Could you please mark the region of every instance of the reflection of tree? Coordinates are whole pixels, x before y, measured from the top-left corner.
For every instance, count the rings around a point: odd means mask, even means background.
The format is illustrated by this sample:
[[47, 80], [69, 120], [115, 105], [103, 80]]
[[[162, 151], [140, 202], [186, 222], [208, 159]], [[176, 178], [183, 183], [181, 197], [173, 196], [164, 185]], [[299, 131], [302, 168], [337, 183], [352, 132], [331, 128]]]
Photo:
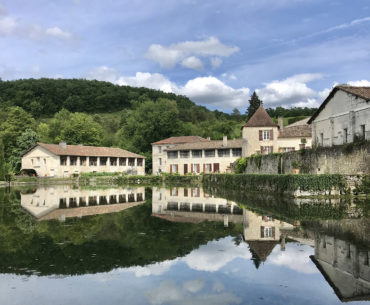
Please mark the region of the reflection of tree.
[[[223, 223], [205, 222], [197, 224], [181, 223], [173, 223], [151, 216], [151, 202], [117, 213], [69, 219], [64, 222], [54, 221], [31, 222], [13, 206], [8, 204], [5, 210], [4, 221], [0, 225], [0, 271], [27, 274], [37, 272], [42, 275], [55, 274], [78, 274], [102, 272], [118, 267], [141, 266], [174, 258], [185, 255], [211, 240], [218, 239], [229, 235], [234, 236], [239, 235], [241, 228], [234, 224], [230, 224], [229, 228], [224, 228]], [[20, 201], [13, 200], [15, 207]]]
[[256, 268], [257, 269], [258, 269], [261, 263], [261, 261], [257, 254], [251, 249], [250, 250], [252, 256], [251, 259], [253, 262]]

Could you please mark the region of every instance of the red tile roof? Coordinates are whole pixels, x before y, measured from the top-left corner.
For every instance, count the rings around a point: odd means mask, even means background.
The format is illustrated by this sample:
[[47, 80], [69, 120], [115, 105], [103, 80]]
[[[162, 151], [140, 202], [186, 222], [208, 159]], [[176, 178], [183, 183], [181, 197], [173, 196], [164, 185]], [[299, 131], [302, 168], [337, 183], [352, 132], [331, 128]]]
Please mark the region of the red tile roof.
[[178, 137], [172, 137], [162, 140], [152, 143], [152, 145], [171, 144], [181, 144], [186, 143], [203, 142], [210, 141], [207, 139], [203, 138], [199, 136], [180, 136]]
[[310, 119], [308, 122], [310, 125], [314, 120], [325, 107], [326, 105], [332, 98], [338, 90], [342, 90], [343, 91], [351, 94], [357, 96], [366, 100], [370, 100], [370, 87], [360, 87], [345, 85], [336, 85], [332, 90], [328, 96], [323, 102], [320, 106], [319, 108]]
[[278, 124], [274, 123], [273, 121], [266, 111], [263, 107], [262, 105], [261, 105], [247, 122], [247, 123], [242, 126], [245, 127], [278, 127]]
[[297, 138], [312, 137], [312, 129], [311, 125], [307, 124], [308, 118], [301, 120], [287, 126], [280, 130], [278, 138]]
[[145, 158], [144, 156], [136, 154], [126, 150], [118, 148], [100, 147], [91, 146], [75, 145], [66, 145], [66, 148], [64, 148], [58, 144], [48, 144], [39, 142], [38, 144], [25, 153], [25, 154], [34, 148], [39, 146], [47, 150], [56, 155], [81, 156], [104, 157], [118, 157]]

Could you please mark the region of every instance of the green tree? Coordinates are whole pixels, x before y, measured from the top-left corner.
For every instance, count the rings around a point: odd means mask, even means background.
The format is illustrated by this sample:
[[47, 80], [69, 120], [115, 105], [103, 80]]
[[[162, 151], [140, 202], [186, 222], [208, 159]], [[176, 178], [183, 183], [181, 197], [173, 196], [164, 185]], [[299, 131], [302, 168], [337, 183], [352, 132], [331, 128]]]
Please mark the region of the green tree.
[[263, 104], [262, 100], [260, 100], [258, 96], [255, 91], [254, 91], [250, 99], [249, 100], [249, 104], [250, 104], [246, 112], [247, 118], [247, 119], [251, 118], [251, 117], [255, 112], [258, 108], [259, 106]]
[[18, 137], [28, 128], [33, 129], [36, 127], [36, 123], [33, 117], [28, 113], [19, 107], [10, 107], [0, 115], [4, 119], [0, 124], [0, 136], [3, 140], [5, 157], [6, 161], [8, 159], [13, 151], [17, 146], [16, 142]]
[[4, 148], [3, 142], [1, 138], [0, 139], [0, 181], [3, 180], [5, 180], [5, 173], [6, 175], [5, 165]]

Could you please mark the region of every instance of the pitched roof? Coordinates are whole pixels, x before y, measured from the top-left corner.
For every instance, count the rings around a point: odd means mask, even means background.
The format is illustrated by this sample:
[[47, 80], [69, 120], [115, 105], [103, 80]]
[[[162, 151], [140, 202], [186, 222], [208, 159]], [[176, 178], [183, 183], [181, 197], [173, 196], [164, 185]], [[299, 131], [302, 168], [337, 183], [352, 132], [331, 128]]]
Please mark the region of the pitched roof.
[[295, 138], [312, 137], [312, 129], [311, 125], [307, 124], [308, 119], [310, 118], [306, 118], [304, 119], [296, 122], [287, 126], [282, 129], [280, 129], [280, 132], [278, 138]]
[[145, 158], [144, 156], [136, 154], [126, 150], [118, 148], [100, 147], [91, 146], [75, 145], [66, 145], [66, 148], [64, 148], [58, 144], [49, 144], [38, 142], [36, 145], [26, 152], [25, 151], [24, 155], [36, 147], [39, 146], [47, 150], [56, 155], [81, 156], [106, 157], [124, 157], [141, 158]]
[[198, 149], [202, 149], [233, 148], [241, 148], [242, 146], [242, 139], [236, 139], [232, 140], [227, 140], [227, 146], [223, 146], [223, 140], [218, 140], [202, 142], [190, 143], [180, 144], [170, 148], [166, 150], [169, 151], [188, 150], [192, 149], [196, 150]]
[[199, 136], [181, 136], [177, 137], [172, 137], [165, 139], [152, 143], [151, 143], [152, 145], [169, 144], [180, 144], [184, 143], [201, 142], [210, 141], [207, 139], [203, 138]]
[[247, 122], [242, 126], [245, 127], [278, 127], [278, 124], [274, 123], [273, 121], [266, 111], [263, 107], [262, 105], [261, 105]]
[[247, 241], [248, 244], [251, 252], [252, 250], [258, 257], [262, 262], [266, 261], [267, 257], [270, 255], [274, 248], [278, 243], [277, 241]]
[[336, 85], [332, 90], [327, 97], [320, 106], [318, 110], [314, 113], [312, 117], [309, 119], [308, 124], [311, 124], [313, 121], [325, 107], [327, 103], [331, 100], [335, 93], [339, 90], [346, 92], [364, 99], [366, 100], [370, 100], [370, 87], [360, 87], [345, 85]]

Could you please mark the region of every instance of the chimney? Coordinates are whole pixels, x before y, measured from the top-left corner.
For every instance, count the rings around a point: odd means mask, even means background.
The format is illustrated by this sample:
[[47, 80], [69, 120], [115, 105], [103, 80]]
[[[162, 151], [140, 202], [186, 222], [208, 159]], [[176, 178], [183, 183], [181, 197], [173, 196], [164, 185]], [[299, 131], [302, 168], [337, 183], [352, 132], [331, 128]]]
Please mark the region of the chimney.
[[228, 140], [227, 136], [223, 136], [223, 146], [226, 147], [227, 147], [227, 144]]
[[67, 143], [65, 142], [60, 142], [59, 145], [61, 148], [66, 149], [67, 147]]
[[278, 123], [280, 130], [283, 130], [284, 126], [283, 121], [283, 117], [278, 117]]

